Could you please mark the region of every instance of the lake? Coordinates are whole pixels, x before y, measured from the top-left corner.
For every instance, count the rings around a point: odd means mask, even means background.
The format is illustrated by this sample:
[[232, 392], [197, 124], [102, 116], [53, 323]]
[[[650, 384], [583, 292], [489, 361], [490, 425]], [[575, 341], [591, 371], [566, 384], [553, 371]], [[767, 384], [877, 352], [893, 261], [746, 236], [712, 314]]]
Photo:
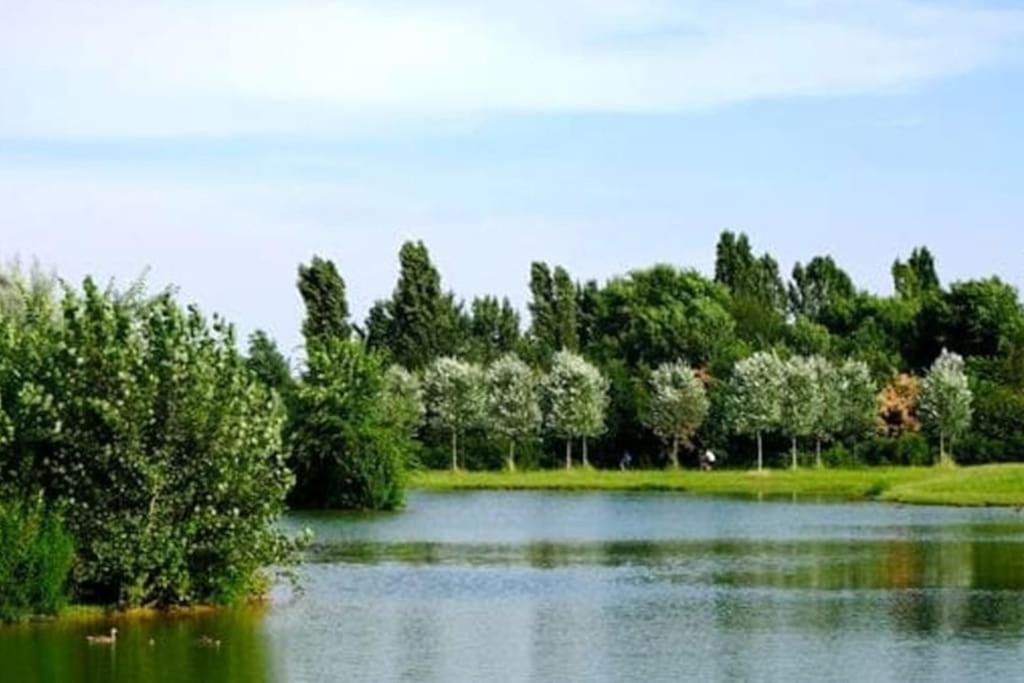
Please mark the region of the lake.
[[[439, 494], [413, 493], [404, 512], [373, 515], [325, 514], [288, 516], [289, 528], [312, 527], [317, 538], [301, 571], [301, 591], [280, 585], [269, 608], [231, 610], [205, 616], [118, 622], [121, 638], [114, 649], [87, 645], [83, 636], [109, 628], [110, 624], [38, 624], [0, 629], [0, 681], [246, 682], [361, 681], [640, 681], [715, 680], [812, 681], [909, 681], [1024, 680], [1024, 516], [1013, 510], [891, 506], [877, 504], [691, 497], [683, 494], [476, 492]], [[202, 635], [221, 641], [220, 647], [200, 645]]]

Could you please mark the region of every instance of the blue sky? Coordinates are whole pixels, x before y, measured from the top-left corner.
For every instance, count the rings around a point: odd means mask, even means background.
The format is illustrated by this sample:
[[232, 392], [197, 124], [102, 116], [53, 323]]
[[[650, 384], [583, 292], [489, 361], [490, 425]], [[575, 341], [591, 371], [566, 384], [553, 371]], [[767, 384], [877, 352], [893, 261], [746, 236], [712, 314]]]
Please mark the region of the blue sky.
[[339, 262], [357, 315], [394, 286], [397, 247], [407, 238], [425, 239], [450, 286], [463, 296], [494, 292], [524, 303], [529, 262], [536, 258], [564, 264], [577, 276], [602, 278], [659, 261], [711, 271], [716, 235], [724, 228], [745, 231], [789, 270], [793, 262], [829, 251], [867, 288], [887, 292], [891, 260], [921, 243], [933, 247], [944, 280], [996, 274], [1020, 286], [1024, 224], [1024, 12], [1011, 2], [903, 0], [742, 0], [737, 2], [634, 0], [486, 3], [457, 0], [235, 1], [15, 0], [0, 6], [0, 254], [34, 257], [74, 279], [87, 272], [127, 280], [149, 265], [152, 285], [178, 284], [184, 296], [237, 321], [243, 332], [266, 326], [289, 348], [297, 344], [300, 307], [293, 285], [296, 263], [318, 252]]

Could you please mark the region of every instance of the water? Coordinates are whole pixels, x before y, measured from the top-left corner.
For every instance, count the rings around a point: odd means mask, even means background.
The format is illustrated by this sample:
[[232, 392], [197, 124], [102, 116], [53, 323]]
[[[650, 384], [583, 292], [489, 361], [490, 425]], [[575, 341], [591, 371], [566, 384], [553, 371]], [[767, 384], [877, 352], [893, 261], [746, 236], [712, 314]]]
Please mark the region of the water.
[[[84, 637], [110, 625], [27, 625], [0, 630], [0, 681], [246, 681], [674, 681], [678, 680], [891, 681], [1024, 680], [1024, 517], [1015, 511], [707, 498], [668, 494], [481, 493], [413, 494], [406, 512], [380, 515], [293, 515], [286, 525], [313, 528], [318, 539], [302, 572], [302, 593], [280, 587], [269, 610], [233, 610], [203, 617], [120, 622], [121, 640], [114, 649], [86, 645]], [[220, 648], [200, 646], [202, 635], [222, 640]]]

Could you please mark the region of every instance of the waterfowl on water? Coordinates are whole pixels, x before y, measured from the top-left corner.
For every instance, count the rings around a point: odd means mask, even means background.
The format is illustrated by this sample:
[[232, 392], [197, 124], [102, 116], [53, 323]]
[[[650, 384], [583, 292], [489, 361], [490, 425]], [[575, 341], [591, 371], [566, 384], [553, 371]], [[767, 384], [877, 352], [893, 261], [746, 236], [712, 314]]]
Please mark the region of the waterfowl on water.
[[218, 639], [214, 639], [207, 635], [205, 635], [200, 638], [198, 642], [200, 646], [204, 647], [215, 648], [220, 648], [222, 642]]
[[94, 645], [112, 645], [116, 644], [118, 631], [117, 628], [111, 628], [109, 635], [93, 635], [86, 638], [87, 642]]

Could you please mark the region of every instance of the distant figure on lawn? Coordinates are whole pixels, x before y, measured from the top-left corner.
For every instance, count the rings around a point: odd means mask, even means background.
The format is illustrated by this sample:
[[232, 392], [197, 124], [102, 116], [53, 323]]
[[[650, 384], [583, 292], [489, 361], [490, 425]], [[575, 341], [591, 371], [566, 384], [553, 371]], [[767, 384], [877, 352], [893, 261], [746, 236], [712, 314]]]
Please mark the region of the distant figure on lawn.
[[716, 461], [716, 457], [712, 450], [706, 450], [700, 457], [700, 466], [702, 471], [711, 471]]
[[629, 469], [632, 463], [632, 457], [629, 451], [625, 451], [620, 460], [620, 470], [625, 471]]

